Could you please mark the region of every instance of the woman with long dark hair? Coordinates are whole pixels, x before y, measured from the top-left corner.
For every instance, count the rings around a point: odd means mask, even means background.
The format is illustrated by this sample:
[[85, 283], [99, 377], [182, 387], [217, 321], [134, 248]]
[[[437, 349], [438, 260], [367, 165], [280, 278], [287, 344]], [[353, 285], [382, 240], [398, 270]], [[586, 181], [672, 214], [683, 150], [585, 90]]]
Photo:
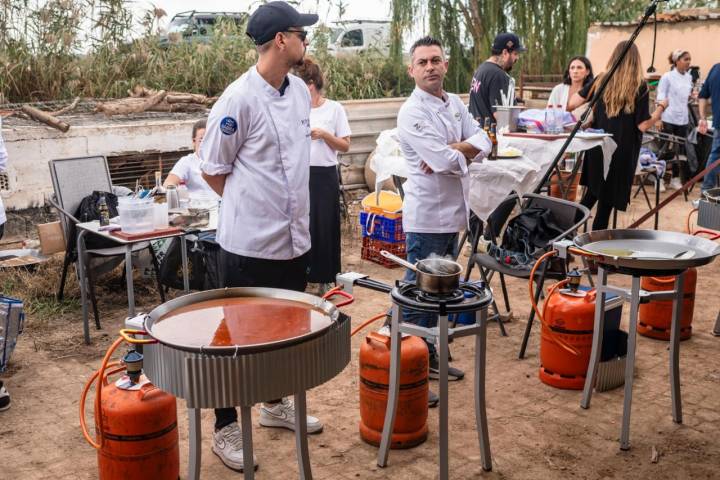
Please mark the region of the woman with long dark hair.
[[[640, 55], [637, 47], [633, 44], [608, 84], [602, 96], [595, 105], [593, 112], [592, 128], [602, 130], [613, 135], [617, 148], [613, 154], [607, 177], [603, 177], [603, 156], [601, 148], [597, 147], [588, 151], [583, 165], [581, 184], [586, 187], [581, 203], [589, 209], [598, 204], [592, 227], [593, 230], [607, 229], [612, 209], [624, 211], [630, 200], [631, 189], [639, 156], [643, 133], [660, 120], [660, 116], [667, 107], [668, 103], [667, 99], [659, 103], [651, 116], [649, 109], [649, 91], [642, 72]], [[568, 109], [575, 109], [591, 99], [606, 73], [598, 75], [593, 83], [588, 85], [570, 99]], [[625, 49], [627, 42], [620, 42], [615, 48], [605, 68], [609, 70]]]
[[[668, 99], [669, 103], [667, 110], [662, 112], [662, 132], [684, 139], [688, 134], [689, 115], [688, 102], [692, 92], [693, 85], [691, 75], [689, 71], [691, 63], [691, 54], [687, 51], [679, 49], [670, 53], [668, 59], [672, 69], [662, 76], [658, 85], [656, 97], [658, 101]], [[680, 189], [683, 182], [690, 178], [689, 170], [686, 163], [679, 165], [675, 162], [672, 166], [672, 177], [668, 188]], [[672, 142], [666, 142], [659, 158], [666, 160], [672, 159], [676, 151], [680, 146]]]
[[329, 289], [341, 267], [340, 198], [337, 153], [349, 151], [351, 132], [345, 111], [342, 105], [335, 101], [325, 98], [323, 94], [324, 80], [320, 67], [310, 59], [305, 59], [302, 65], [296, 68], [296, 73], [307, 85], [311, 95], [310, 125], [312, 138], [310, 160], [310, 226], [311, 242], [309, 282], [320, 284], [321, 294]]
[[592, 83], [594, 78], [592, 66], [588, 58], [584, 56], [574, 56], [569, 60], [563, 75], [563, 82], [555, 86], [552, 91], [548, 100], [548, 106], [554, 106], [561, 105], [563, 109], [567, 110], [568, 101], [572, 98], [574, 94], [579, 92], [586, 86]]

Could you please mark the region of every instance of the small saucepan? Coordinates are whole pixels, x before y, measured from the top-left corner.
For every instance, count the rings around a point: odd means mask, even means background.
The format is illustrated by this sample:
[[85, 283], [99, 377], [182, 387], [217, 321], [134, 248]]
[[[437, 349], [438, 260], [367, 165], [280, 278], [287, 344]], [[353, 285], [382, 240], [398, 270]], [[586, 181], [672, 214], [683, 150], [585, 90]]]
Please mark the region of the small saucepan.
[[384, 257], [416, 272], [416, 286], [426, 293], [441, 295], [452, 293], [459, 288], [460, 278], [464, 268], [458, 263], [451, 260], [440, 258], [429, 258], [418, 261], [415, 265], [384, 250], [380, 252]]

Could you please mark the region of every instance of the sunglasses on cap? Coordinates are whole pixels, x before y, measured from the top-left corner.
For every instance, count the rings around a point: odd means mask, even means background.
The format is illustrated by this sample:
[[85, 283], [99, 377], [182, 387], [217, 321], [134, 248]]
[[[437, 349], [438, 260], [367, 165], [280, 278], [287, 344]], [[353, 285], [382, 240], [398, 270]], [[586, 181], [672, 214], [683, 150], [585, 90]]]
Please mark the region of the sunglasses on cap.
[[298, 38], [303, 42], [307, 39], [308, 31], [302, 30], [286, 30], [285, 32], [298, 34]]

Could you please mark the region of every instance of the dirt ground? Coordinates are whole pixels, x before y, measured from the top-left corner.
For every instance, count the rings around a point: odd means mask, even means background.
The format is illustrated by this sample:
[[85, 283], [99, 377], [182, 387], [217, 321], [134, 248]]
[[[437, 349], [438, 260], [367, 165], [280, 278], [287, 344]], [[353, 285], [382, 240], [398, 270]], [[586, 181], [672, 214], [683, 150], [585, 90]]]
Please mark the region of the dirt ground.
[[[580, 409], [580, 392], [554, 389], [537, 380], [539, 331], [536, 324], [525, 361], [516, 358], [529, 308], [525, 281], [508, 281], [514, 318], [507, 326], [509, 337], [501, 337], [496, 324], [488, 326], [487, 393], [493, 472], [481, 471], [472, 404], [472, 339], [459, 339], [451, 345], [455, 366], [469, 372], [468, 379], [450, 384], [450, 478], [525, 479], [615, 479], [638, 478], [669, 479], [720, 479], [720, 339], [710, 334], [720, 307], [720, 261], [699, 271], [692, 339], [682, 343], [681, 362], [684, 424], [674, 424], [671, 417], [667, 343], [639, 336], [631, 429], [632, 450], [623, 453], [618, 447], [622, 409], [622, 389], [595, 394], [590, 410]], [[12, 395], [12, 408], [0, 414], [0, 479], [97, 479], [95, 451], [83, 440], [78, 423], [78, 402], [83, 383], [99, 365], [103, 353], [122, 324], [125, 312], [116, 282], [101, 286], [103, 330], [92, 330], [93, 345], [83, 346], [79, 308], [42, 318], [30, 316], [26, 333], [21, 337], [10, 368], [3, 377]], [[388, 468], [382, 469], [375, 465], [376, 448], [363, 443], [358, 436], [358, 351], [363, 333], [352, 338], [352, 361], [338, 377], [308, 393], [309, 411], [324, 420], [324, 433], [311, 437], [309, 442], [314, 478], [321, 479], [391, 478], [412, 480], [437, 478], [437, 409], [429, 410], [429, 441], [413, 449], [391, 452]], [[255, 410], [255, 450], [260, 463], [257, 479], [298, 477], [293, 432], [259, 427]], [[350, 226], [344, 240], [344, 269], [363, 272], [389, 282], [401, 276], [401, 269], [386, 269], [360, 259], [359, 228]], [[213, 412], [203, 411], [202, 478], [233, 479], [241, 475], [226, 469], [210, 450]], [[389, 307], [389, 296], [362, 289], [356, 291], [356, 303], [342, 310], [351, 315], [354, 326]], [[679, 198], [663, 211], [660, 226], [665, 229], [683, 231], [690, 204]], [[178, 401], [182, 479], [187, 469], [187, 417], [183, 402]], [[158, 303], [157, 293], [144, 280], [135, 297], [146, 311]], [[619, 226], [625, 226], [648, 209], [639, 196], [629, 211], [619, 217]], [[610, 282], [627, 286], [627, 278], [610, 276]], [[660, 453], [656, 464], [652, 460], [653, 449]], [[623, 312], [625, 330], [628, 315], [626, 303]]]

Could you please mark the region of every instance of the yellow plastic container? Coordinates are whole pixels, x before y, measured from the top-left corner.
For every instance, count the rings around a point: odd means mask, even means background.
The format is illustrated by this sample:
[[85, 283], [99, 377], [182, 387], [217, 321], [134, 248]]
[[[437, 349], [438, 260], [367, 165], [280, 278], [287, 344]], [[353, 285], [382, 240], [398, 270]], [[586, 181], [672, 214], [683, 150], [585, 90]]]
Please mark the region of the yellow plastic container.
[[361, 203], [364, 211], [381, 215], [387, 218], [393, 219], [402, 217], [402, 199], [398, 193], [383, 190], [382, 191], [368, 194], [363, 199]]

